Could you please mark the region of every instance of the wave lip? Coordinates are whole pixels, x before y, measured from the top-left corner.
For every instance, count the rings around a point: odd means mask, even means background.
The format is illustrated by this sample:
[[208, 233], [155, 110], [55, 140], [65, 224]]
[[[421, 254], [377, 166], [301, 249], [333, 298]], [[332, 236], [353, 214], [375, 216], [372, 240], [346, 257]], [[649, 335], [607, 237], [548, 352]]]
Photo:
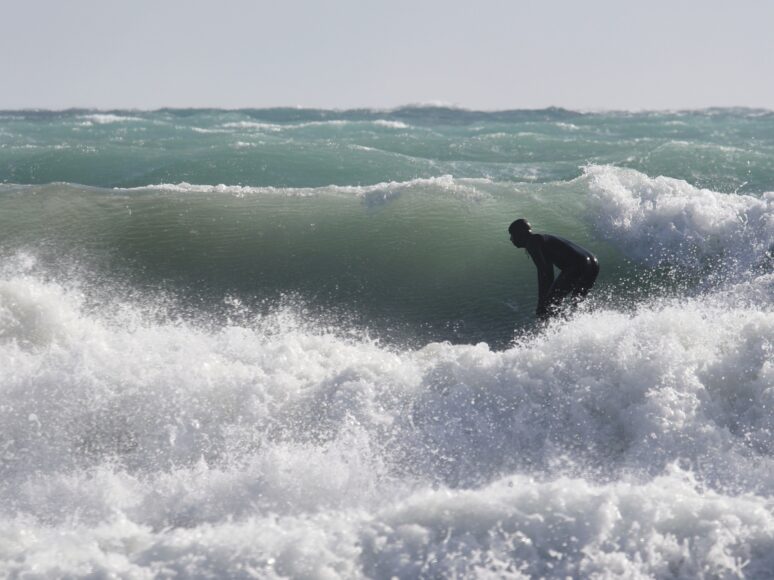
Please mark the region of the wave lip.
[[589, 183], [590, 211], [596, 228], [633, 258], [651, 263], [667, 261], [693, 267], [711, 256], [724, 256], [740, 266], [749, 268], [764, 261], [774, 245], [774, 192], [767, 192], [758, 197], [748, 195], [720, 193], [695, 187], [682, 180], [661, 176], [653, 178], [634, 170], [608, 166], [589, 166], [584, 169], [584, 179]]
[[331, 119], [332, 120], [314, 121], [310, 121], [298, 123], [287, 123], [283, 124], [253, 121], [235, 121], [222, 124], [221, 127], [228, 129], [253, 129], [261, 131], [278, 132], [285, 130], [300, 129], [312, 127], [339, 127], [351, 125], [359, 125], [366, 124], [393, 129], [409, 129], [409, 125], [401, 121], [385, 119], [365, 120]]
[[218, 185], [192, 184], [186, 182], [176, 183], [162, 183], [130, 188], [113, 188], [117, 191], [153, 191], [183, 193], [217, 193], [230, 194], [238, 196], [270, 194], [278, 194], [296, 197], [306, 197], [322, 195], [328, 193], [343, 194], [361, 197], [382, 193], [393, 195], [402, 191], [414, 189], [436, 188], [444, 191], [476, 195], [483, 195], [476, 189], [476, 185], [489, 184], [493, 182], [486, 178], [456, 178], [449, 174], [440, 176], [427, 178], [418, 178], [405, 181], [397, 181], [383, 182], [370, 185], [331, 185], [316, 187], [304, 187], [298, 188], [267, 186]]
[[109, 113], [92, 113], [81, 117], [88, 122], [95, 123], [100, 125], [109, 124], [131, 122], [140, 122], [145, 120], [137, 116], [120, 115]]

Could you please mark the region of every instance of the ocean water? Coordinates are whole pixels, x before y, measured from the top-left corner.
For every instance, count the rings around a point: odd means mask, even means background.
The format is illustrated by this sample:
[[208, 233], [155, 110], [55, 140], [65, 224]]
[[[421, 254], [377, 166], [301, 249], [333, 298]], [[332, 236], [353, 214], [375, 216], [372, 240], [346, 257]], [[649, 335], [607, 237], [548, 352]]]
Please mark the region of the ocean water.
[[[565, 578], [769, 578], [774, 563], [774, 113], [756, 110], [582, 113], [564, 110], [484, 112], [434, 107], [408, 107], [392, 110], [312, 110], [0, 111], [0, 576], [26, 578]], [[536, 273], [526, 254], [510, 245], [505, 229], [517, 217], [578, 242], [598, 254], [602, 273], [588, 301], [545, 326], [535, 323]]]

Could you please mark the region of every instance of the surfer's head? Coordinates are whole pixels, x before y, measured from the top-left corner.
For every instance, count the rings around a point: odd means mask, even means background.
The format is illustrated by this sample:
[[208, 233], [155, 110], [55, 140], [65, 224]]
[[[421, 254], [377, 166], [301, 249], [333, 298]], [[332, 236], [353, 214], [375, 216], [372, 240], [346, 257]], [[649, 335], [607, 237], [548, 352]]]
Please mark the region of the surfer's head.
[[511, 223], [508, 229], [511, 241], [516, 247], [524, 247], [528, 238], [531, 233], [531, 226], [525, 219], [521, 218]]

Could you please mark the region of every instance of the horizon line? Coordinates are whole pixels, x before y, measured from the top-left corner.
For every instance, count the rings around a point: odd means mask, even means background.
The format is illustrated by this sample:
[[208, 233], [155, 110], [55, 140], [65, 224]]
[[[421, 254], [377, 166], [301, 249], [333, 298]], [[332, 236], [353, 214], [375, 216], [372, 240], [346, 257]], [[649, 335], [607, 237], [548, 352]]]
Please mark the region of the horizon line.
[[231, 107], [211, 106], [175, 106], [171, 105], [156, 107], [105, 107], [71, 106], [59, 108], [25, 107], [0, 108], [0, 113], [34, 113], [38, 112], [57, 113], [86, 112], [137, 112], [150, 113], [166, 111], [264, 111], [278, 110], [325, 111], [338, 113], [363, 112], [391, 114], [405, 110], [425, 109], [446, 110], [475, 113], [496, 114], [520, 112], [543, 112], [552, 111], [579, 114], [596, 114], [633, 113], [637, 114], [654, 113], [669, 114], [716, 111], [750, 111], [774, 113], [774, 108], [744, 105], [716, 105], [700, 107], [650, 108], [575, 108], [553, 105], [542, 107], [490, 108], [474, 108], [453, 103], [431, 102], [404, 103], [393, 107], [374, 107], [364, 106], [342, 107], [328, 107], [296, 105], [248, 106]]

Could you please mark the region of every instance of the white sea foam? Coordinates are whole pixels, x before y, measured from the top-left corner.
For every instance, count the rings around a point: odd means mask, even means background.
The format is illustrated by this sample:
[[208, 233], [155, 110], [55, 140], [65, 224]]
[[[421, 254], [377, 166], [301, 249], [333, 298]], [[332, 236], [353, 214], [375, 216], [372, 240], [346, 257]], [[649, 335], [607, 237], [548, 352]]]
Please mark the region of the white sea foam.
[[153, 302], [112, 303], [108, 312], [94, 310], [77, 287], [39, 275], [34, 257], [22, 255], [5, 263], [0, 280], [0, 547], [0, 575], [81, 576], [356, 577], [487, 576], [510, 577], [611, 575], [627, 577], [767, 576], [774, 565], [774, 423], [770, 410], [774, 404], [774, 312], [770, 298], [754, 305], [738, 304], [734, 296], [755, 283], [771, 288], [771, 274], [700, 298], [645, 303], [629, 314], [600, 308], [554, 324], [499, 353], [481, 345], [430, 344], [418, 350], [395, 350], [363, 338], [345, 337], [300, 322], [292, 309], [207, 326], [149, 316]]
[[380, 126], [397, 129], [405, 129], [410, 127], [407, 124], [399, 121], [384, 120], [380, 120], [382, 119], [373, 121], [374, 124]]
[[177, 126], [176, 129], [189, 129], [197, 133], [204, 134], [221, 134], [228, 133], [228, 131], [223, 129], [212, 129], [197, 127], [189, 127]]
[[81, 118], [85, 119], [89, 122], [99, 124], [106, 124], [143, 121], [143, 119], [139, 117], [101, 113], [83, 115]]
[[286, 123], [282, 124], [250, 121], [240, 121], [224, 123], [222, 127], [228, 129], [249, 129], [261, 131], [278, 132], [285, 130], [301, 129], [311, 127], [339, 127], [353, 125], [373, 125], [395, 129], [406, 129], [411, 127], [403, 122], [398, 121], [379, 119], [372, 121], [355, 121], [336, 119], [335, 120], [317, 121], [310, 121], [298, 123]]
[[565, 130], [572, 131], [576, 131], [580, 130], [580, 127], [572, 123], [558, 122], [555, 125], [560, 128]]
[[175, 184], [167, 183], [155, 184], [133, 188], [114, 188], [123, 191], [140, 191], [144, 190], [181, 193], [214, 193], [229, 194], [241, 197], [251, 195], [285, 195], [295, 197], [306, 197], [330, 194], [340, 194], [359, 197], [372, 200], [381, 197], [388, 199], [406, 191], [431, 189], [462, 195], [470, 199], [483, 198], [487, 195], [479, 186], [493, 183], [488, 178], [455, 178], [451, 175], [443, 175], [438, 177], [420, 178], [404, 181], [383, 182], [369, 185], [330, 185], [318, 187], [303, 187], [299, 188], [267, 186], [263, 187], [219, 184], [219, 185], [192, 184], [184, 182]]
[[222, 124], [221, 127], [228, 129], [252, 129], [275, 132], [282, 130], [284, 126], [279, 124], [245, 121], [240, 121], [238, 122], [230, 122]]
[[730, 258], [746, 267], [759, 264], [774, 247], [774, 192], [765, 193], [758, 197], [748, 195], [726, 194], [697, 188], [684, 181], [667, 177], [649, 177], [637, 171], [606, 166], [591, 166], [585, 169], [585, 178], [588, 182], [593, 218], [596, 228], [634, 258], [651, 262], [672, 261], [686, 265], [695, 264], [711, 256]]
[[[118, 513], [93, 526], [77, 521], [62, 527], [45, 527], [23, 518], [6, 521], [0, 534], [9, 553], [21, 556], [6, 563], [2, 571], [10, 575], [34, 569], [38, 577], [96, 576], [152, 577], [156, 576], [304, 578], [457, 577], [514, 578], [549, 577], [580, 577], [671, 578], [730, 577], [767, 578], [773, 565], [771, 530], [774, 523], [770, 501], [752, 496], [725, 496], [705, 491], [678, 471], [642, 485], [623, 483], [595, 485], [581, 479], [562, 478], [545, 484], [520, 476], [507, 477], [481, 489], [462, 491], [422, 489], [371, 513], [360, 510], [329, 511], [301, 516], [251, 516], [243, 519], [190, 527], [181, 526], [155, 530]], [[96, 476], [96, 483], [113, 489], [122, 486], [118, 476]]]

